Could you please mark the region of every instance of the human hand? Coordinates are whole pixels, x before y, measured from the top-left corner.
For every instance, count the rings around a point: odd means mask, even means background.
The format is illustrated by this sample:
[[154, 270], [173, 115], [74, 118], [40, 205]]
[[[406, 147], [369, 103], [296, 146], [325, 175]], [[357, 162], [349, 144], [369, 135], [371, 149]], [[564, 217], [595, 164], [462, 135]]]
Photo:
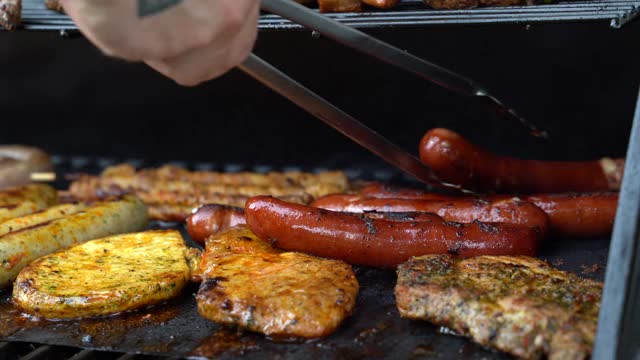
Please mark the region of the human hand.
[[64, 10], [74, 21], [82, 33], [106, 54], [131, 61], [143, 61], [151, 67], [182, 85], [193, 86], [222, 75], [245, 60], [251, 51], [256, 38], [260, 1], [256, 0], [60, 0]]

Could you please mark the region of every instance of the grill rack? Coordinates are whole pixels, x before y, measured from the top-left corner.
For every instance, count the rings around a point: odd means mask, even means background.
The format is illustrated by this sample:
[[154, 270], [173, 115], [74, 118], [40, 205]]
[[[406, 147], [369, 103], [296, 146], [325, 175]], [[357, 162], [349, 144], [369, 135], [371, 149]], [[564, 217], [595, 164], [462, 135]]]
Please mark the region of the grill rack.
[[[249, 171], [263, 173], [270, 171], [302, 171], [317, 172], [330, 169], [326, 167], [315, 167], [311, 168], [296, 166], [275, 167], [261, 164], [249, 166], [242, 164], [229, 163], [221, 165], [203, 162], [182, 161], [178, 160], [162, 162], [136, 158], [126, 158], [52, 155], [52, 161], [58, 174], [88, 173], [96, 174], [106, 167], [123, 163], [127, 163], [137, 168], [156, 167], [164, 164], [168, 164], [193, 170], [234, 172]], [[27, 360], [36, 360], [58, 358], [70, 360], [145, 360], [168, 359], [181, 359], [177, 357], [127, 353], [112, 351], [86, 349], [66, 346], [14, 341], [0, 342], [0, 360], [10, 360], [14, 359]], [[410, 183], [415, 181], [405, 174], [393, 169], [384, 169], [379, 166], [364, 165], [343, 169], [349, 178], [355, 178], [382, 181], [390, 181], [396, 183]], [[53, 185], [60, 189], [67, 188], [70, 182], [62, 176], [57, 176]]]
[[44, 345], [31, 343], [17, 342], [0, 342], [0, 359], [13, 360], [13, 359], [28, 360], [54, 359], [81, 360], [88, 360], [92, 359], [99, 360], [139, 360], [180, 359], [176, 357], [166, 357], [137, 354], [125, 354], [117, 352], [103, 351], [77, 348], [62, 346]]
[[[433, 10], [424, 5], [421, 0], [402, 0], [397, 8], [389, 11], [369, 10], [359, 13], [339, 13], [326, 15], [344, 24], [358, 28], [411, 27], [434, 25], [489, 24], [523, 24], [576, 22], [589, 21], [608, 22], [612, 28], [620, 28], [634, 19], [640, 14], [640, 0], [609, 0], [561, 1], [555, 4], [503, 7], [492, 7], [458, 10]], [[24, 0], [22, 13], [23, 19], [23, 29], [28, 30], [49, 30], [72, 31], [77, 29], [68, 16], [46, 9], [42, 0]], [[260, 30], [300, 30], [304, 27], [275, 15], [265, 14], [260, 17], [259, 26]]]

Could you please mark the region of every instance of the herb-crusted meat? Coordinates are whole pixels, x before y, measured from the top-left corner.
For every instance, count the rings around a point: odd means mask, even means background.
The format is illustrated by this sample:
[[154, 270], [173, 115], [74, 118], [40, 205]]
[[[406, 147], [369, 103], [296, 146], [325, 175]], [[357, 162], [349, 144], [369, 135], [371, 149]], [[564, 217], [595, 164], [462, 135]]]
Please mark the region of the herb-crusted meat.
[[581, 278], [570, 273], [554, 269], [544, 261], [529, 257], [489, 256], [461, 259], [445, 255], [414, 257], [397, 268], [398, 282], [395, 290], [396, 302], [401, 316], [414, 319], [423, 319], [449, 328], [483, 345], [491, 346], [525, 359], [537, 359], [546, 355], [551, 359], [584, 359], [590, 356], [596, 331], [603, 283]]

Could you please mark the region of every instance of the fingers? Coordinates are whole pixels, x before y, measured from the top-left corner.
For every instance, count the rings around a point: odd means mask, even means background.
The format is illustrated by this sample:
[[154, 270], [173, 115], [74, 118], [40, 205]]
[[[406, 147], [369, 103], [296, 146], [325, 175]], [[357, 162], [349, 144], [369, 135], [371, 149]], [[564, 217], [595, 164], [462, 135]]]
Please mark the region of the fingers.
[[235, 33], [224, 32], [214, 37], [207, 46], [190, 50], [178, 56], [162, 60], [148, 59], [146, 63], [157, 71], [174, 80], [180, 85], [189, 86], [194, 86], [217, 77], [223, 74], [239, 64], [247, 58], [254, 44], [257, 34], [257, 25], [259, 14], [259, 1], [252, 1], [249, 19], [242, 19], [239, 31]]
[[219, 43], [225, 46], [227, 39], [233, 37], [244, 29], [249, 16], [259, 11], [259, 0], [211, 0], [183, 1], [160, 13], [144, 17], [138, 16], [137, 1], [127, 0], [61, 0], [62, 5], [84, 35], [107, 55], [133, 61], [141, 61], [147, 59], [170, 59], [179, 57], [192, 50], [208, 47], [212, 43]]

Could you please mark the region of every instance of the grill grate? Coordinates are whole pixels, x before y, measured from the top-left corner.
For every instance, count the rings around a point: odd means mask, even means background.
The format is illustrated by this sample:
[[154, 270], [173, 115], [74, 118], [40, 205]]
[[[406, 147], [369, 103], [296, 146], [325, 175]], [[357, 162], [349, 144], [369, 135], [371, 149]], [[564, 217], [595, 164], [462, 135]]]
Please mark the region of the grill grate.
[[[401, 319], [395, 309], [392, 294], [395, 278], [394, 273], [374, 269], [354, 268], [361, 286], [358, 303], [358, 310], [337, 333], [326, 339], [308, 343], [273, 343], [253, 334], [244, 334], [235, 344], [216, 334], [224, 334], [222, 328], [198, 316], [189, 294], [195, 291], [195, 286], [187, 290], [184, 296], [167, 306], [130, 314], [124, 318], [88, 321], [82, 324], [72, 322], [59, 327], [54, 322], [31, 327], [20, 327], [2, 337], [0, 344], [0, 359], [41, 359], [60, 358], [77, 360], [82, 359], [173, 359], [186, 357], [234, 358], [242, 354], [251, 359], [272, 358], [302, 359], [315, 358], [359, 358], [372, 356], [383, 359], [410, 358], [431, 355], [440, 358], [481, 359], [487, 358], [506, 359], [505, 355], [488, 351], [459, 337], [440, 335], [442, 331], [424, 322], [412, 322]], [[562, 241], [550, 242], [541, 258], [563, 269], [601, 280], [604, 273], [609, 239], [583, 239], [577, 249], [575, 243]], [[140, 167], [153, 167], [165, 163], [138, 159], [102, 158], [83, 156], [54, 156], [53, 160], [58, 174], [85, 172], [98, 173], [106, 166], [124, 162]], [[175, 165], [193, 169], [244, 171], [279, 171], [288, 170], [317, 171], [325, 168], [307, 167], [273, 167], [265, 165], [223, 164], [209, 164], [185, 161], [167, 161]], [[406, 178], [395, 170], [374, 165], [360, 166], [353, 164], [352, 169], [361, 168], [350, 176], [373, 180], [384, 180], [394, 183], [406, 183]], [[57, 188], [66, 188], [68, 184], [62, 176], [54, 183]], [[138, 321], [144, 312], [153, 314], [149, 323]], [[162, 314], [163, 309], [175, 309], [167, 312], [170, 317], [156, 317]], [[129, 328], [128, 321], [133, 321], [136, 325]], [[88, 334], [92, 338], [88, 343], [85, 339]], [[165, 226], [156, 223], [153, 228]], [[589, 270], [595, 264], [597, 271]]]
[[[432, 25], [515, 23], [543, 23], [589, 21], [609, 22], [611, 27], [619, 28], [637, 17], [640, 12], [640, 0], [603, 0], [581, 1], [561, 1], [556, 4], [528, 6], [494, 7], [460, 10], [432, 10], [423, 5], [421, 0], [403, 0], [397, 8], [392, 11], [368, 11], [360, 13], [326, 14], [344, 24], [360, 28], [395, 27], [410, 27]], [[45, 9], [42, 0], [24, 0], [22, 13], [24, 29], [29, 30], [75, 30], [75, 26], [68, 16]], [[259, 27], [264, 30], [278, 30], [301, 29], [301, 26], [274, 15], [264, 15], [260, 18]]]

